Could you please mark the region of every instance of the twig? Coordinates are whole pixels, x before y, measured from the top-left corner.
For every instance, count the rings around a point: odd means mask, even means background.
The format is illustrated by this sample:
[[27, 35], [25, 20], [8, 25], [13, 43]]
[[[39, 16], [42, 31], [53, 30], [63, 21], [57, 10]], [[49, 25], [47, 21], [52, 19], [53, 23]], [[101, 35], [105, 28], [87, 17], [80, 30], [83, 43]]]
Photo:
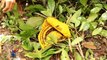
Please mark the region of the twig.
[[76, 46], [79, 52], [83, 59], [84, 59], [84, 56], [80, 43]]
[[39, 13], [34, 13], [42, 17], [46, 18], [46, 16]]
[[69, 44], [69, 48], [72, 53], [72, 48], [70, 38], [68, 38]]

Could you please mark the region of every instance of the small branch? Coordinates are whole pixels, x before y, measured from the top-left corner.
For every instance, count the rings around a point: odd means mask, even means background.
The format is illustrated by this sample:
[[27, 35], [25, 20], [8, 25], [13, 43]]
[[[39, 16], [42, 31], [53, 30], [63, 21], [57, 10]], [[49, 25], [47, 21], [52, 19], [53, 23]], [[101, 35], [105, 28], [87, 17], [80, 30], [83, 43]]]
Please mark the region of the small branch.
[[84, 59], [84, 56], [80, 43], [76, 46], [79, 52], [83, 59]]
[[46, 16], [40, 13], [34, 13], [42, 17], [46, 18]]
[[69, 44], [69, 48], [72, 53], [72, 48], [70, 38], [68, 38]]

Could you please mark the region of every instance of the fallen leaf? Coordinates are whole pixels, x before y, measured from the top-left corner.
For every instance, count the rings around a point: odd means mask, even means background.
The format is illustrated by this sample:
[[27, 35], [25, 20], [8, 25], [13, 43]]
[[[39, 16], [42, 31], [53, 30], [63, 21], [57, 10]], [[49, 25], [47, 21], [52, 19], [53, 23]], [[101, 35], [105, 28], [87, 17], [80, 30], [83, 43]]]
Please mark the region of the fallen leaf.
[[83, 42], [82, 44], [85, 48], [96, 49], [96, 47], [93, 42]]

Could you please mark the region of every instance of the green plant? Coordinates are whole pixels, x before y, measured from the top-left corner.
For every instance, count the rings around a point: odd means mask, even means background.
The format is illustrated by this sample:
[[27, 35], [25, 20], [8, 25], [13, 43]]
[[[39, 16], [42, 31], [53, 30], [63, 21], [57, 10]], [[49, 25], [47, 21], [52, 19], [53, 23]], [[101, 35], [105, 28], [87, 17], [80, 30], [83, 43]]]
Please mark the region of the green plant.
[[[84, 46], [82, 46], [82, 42], [87, 41], [89, 41], [86, 39], [90, 38], [89, 42], [90, 41], [92, 41], [94, 44], [93, 40], [95, 40], [92, 38], [98, 38], [98, 40], [100, 35], [100, 38], [106, 38], [107, 36], [107, 24], [106, 26], [107, 18], [107, 11], [106, 13], [107, 6], [106, 2], [101, 0], [72, 0], [74, 1], [68, 0], [39, 0], [39, 2], [38, 4], [38, 0], [31, 0], [33, 1], [29, 3], [27, 7], [26, 5], [24, 9], [25, 11], [24, 16], [20, 16], [17, 12], [17, 7], [16, 5], [12, 12], [7, 12], [4, 21], [5, 19], [5, 25], [13, 32], [17, 35], [21, 37], [22, 45], [21, 45], [26, 51], [25, 56], [29, 57], [30, 58], [42, 60], [49, 60], [52, 56], [53, 55], [60, 53], [61, 54], [60, 57], [61, 60], [70, 60], [69, 52], [73, 54], [70, 56], [74, 57], [75, 60], [81, 60], [83, 59], [88, 60], [88, 59], [92, 60], [96, 59], [94, 55], [94, 54], [93, 50], [89, 49], [90, 48], [85, 48], [86, 50], [84, 51]], [[48, 48], [41, 49], [41, 47], [39, 43], [38, 42], [37, 36], [41, 29], [41, 25], [43, 24], [44, 18], [50, 17], [51, 16], [57, 18], [58, 20], [63, 22], [64, 23], [68, 25], [70, 32], [71, 37], [70, 38], [65, 40], [65, 41], [60, 43], [56, 43], [56, 41], [46, 41], [54, 45], [50, 46], [46, 47]], [[51, 35], [48, 35], [52, 40], [57, 39], [57, 38], [50, 34]], [[107, 58], [105, 56], [102, 56], [98, 59], [102, 60]], [[22, 18], [26, 18], [27, 17], [26, 21]], [[63, 26], [61, 25], [61, 27], [65, 27]], [[51, 21], [50, 23], [52, 23]]]

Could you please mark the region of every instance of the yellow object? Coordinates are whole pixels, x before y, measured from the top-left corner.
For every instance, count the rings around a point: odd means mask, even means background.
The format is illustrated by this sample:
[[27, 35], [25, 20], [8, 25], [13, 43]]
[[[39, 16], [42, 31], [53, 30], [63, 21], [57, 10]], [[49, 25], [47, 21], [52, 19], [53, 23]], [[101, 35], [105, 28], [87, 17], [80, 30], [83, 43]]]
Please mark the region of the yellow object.
[[57, 30], [61, 33], [66, 37], [70, 37], [71, 35], [69, 30], [68, 25], [67, 25], [64, 23], [63, 23], [52, 17], [48, 17], [47, 20], [48, 23]]
[[[38, 40], [39, 40], [39, 42], [42, 48], [44, 48], [50, 45], [52, 45], [51, 43], [45, 41], [49, 41], [52, 40], [49, 36], [51, 33], [52, 36], [56, 37], [56, 39], [52, 39], [55, 40], [54, 42], [57, 43], [57, 42], [60, 42], [59, 40], [63, 38], [68, 38], [71, 37], [71, 35], [68, 26], [65, 23], [63, 23], [52, 17], [49, 17], [44, 21], [44, 23], [42, 24], [42, 27], [40, 32], [38, 36]], [[56, 40], [57, 39], [57, 40]]]
[[45, 46], [48, 46], [48, 43], [45, 42], [46, 38], [46, 35], [47, 31], [51, 29], [52, 27], [45, 21], [47, 20], [45, 20], [42, 26], [42, 29], [39, 34], [38, 37], [39, 42], [42, 48], [45, 48]]

